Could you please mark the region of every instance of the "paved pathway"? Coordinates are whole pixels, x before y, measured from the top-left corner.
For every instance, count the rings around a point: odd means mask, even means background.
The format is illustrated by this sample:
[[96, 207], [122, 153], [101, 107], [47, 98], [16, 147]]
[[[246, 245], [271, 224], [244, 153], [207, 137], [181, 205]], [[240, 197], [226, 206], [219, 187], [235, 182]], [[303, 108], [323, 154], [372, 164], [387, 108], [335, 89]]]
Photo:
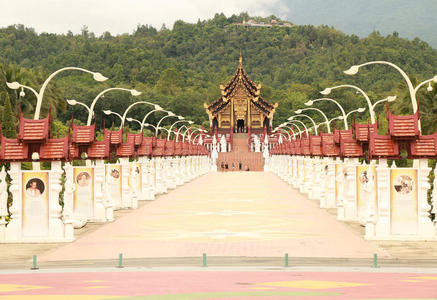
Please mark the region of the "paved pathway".
[[381, 257], [389, 257], [388, 253], [365, 241], [346, 225], [336, 221], [335, 217], [322, 210], [313, 202], [307, 199], [271, 173], [259, 172], [236, 172], [232, 173], [210, 173], [191, 182], [126, 215], [112, 223], [104, 226], [70, 244], [58, 248], [40, 257], [42, 261], [112, 259], [122, 253], [128, 258], [161, 257], [198, 257], [205, 253], [209, 256], [232, 256], [281, 257], [286, 253], [293, 257], [327, 257], [370, 258], [375, 252]]
[[303, 272], [299, 271], [291, 272], [285, 271], [277, 272], [205, 271], [179, 271], [135, 272], [131, 271], [123, 272], [91, 272], [19, 274], [0, 275], [0, 300], [42, 299], [47, 300], [69, 299], [82, 300], [130, 299], [134, 300], [145, 299], [161, 300], [224, 299], [276, 299], [418, 299], [436, 299], [437, 293], [437, 274], [425, 274], [357, 272]]

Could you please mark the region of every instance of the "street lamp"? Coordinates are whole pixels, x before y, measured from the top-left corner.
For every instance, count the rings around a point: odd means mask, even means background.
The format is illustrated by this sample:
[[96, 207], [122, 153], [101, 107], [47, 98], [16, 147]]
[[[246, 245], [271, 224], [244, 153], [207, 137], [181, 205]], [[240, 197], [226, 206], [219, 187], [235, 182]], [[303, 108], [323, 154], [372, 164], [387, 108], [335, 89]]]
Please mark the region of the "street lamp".
[[304, 114], [300, 114], [292, 116], [287, 119], [289, 121], [295, 120], [295, 117], [305, 117], [309, 119], [311, 121], [315, 128], [315, 135], [318, 135], [317, 127], [315, 121], [310, 117]]
[[186, 120], [182, 119], [184, 120], [179, 120], [175, 122], [170, 126], [169, 133], [167, 139], [168, 140], [170, 140], [170, 133], [174, 125], [181, 122], [187, 122], [191, 125], [195, 122], [188, 120]]
[[122, 122], [121, 126], [123, 127], [128, 111], [134, 106], [138, 104], [146, 104], [154, 106], [154, 110], [160, 110], [162, 109], [159, 105], [145, 101], [139, 101], [130, 105], [125, 111], [122, 117]]
[[[283, 128], [287, 129], [286, 125], [284, 124], [280, 124], [277, 129], [273, 131], [275, 131], [281, 128]], [[286, 133], [288, 137], [288, 141], [291, 141], [291, 136], [289, 132], [287, 131], [284, 132]], [[293, 134], [293, 139], [294, 137], [294, 132]]]
[[377, 101], [372, 105], [372, 110], [374, 111], [375, 108], [377, 104], [384, 102], [394, 102], [396, 100], [397, 96], [389, 96], [385, 98]]
[[[406, 82], [409, 90], [411, 101], [412, 101], [413, 113], [417, 113], [416, 112], [418, 108], [418, 104], [416, 98], [416, 94], [419, 88], [425, 84], [432, 81], [437, 83], [437, 75], [432, 78], [425, 81], [421, 83], [414, 88], [412, 83], [407, 74], [398, 66], [390, 62], [384, 61], [370, 61], [372, 62], [368, 62], [358, 65], [351, 66], [348, 70], [344, 71], [345, 74], [350, 75], [355, 75], [359, 70], [359, 68], [365, 66], [375, 64], [382, 64], [390, 66], [396, 69], [402, 76]], [[419, 128], [420, 130], [420, 125]]]
[[184, 125], [180, 127], [177, 132], [176, 142], [178, 142], [178, 139], [179, 135], [183, 135], [183, 134], [179, 132], [183, 129], [181, 128], [186, 128], [188, 131], [188, 127], [185, 125]]
[[[331, 133], [331, 129], [329, 125], [329, 121], [325, 113], [321, 110], [317, 108], [305, 108], [303, 109], [299, 109], [295, 111], [296, 114], [300, 114], [304, 111], [312, 110], [317, 111], [320, 113], [321, 113], [325, 120], [325, 123], [327, 127], [328, 133]], [[322, 122], [321, 124], [323, 124]]]
[[346, 85], [341, 85], [329, 88], [326, 88], [322, 91], [320, 93], [325, 96], [330, 94], [333, 89], [342, 88], [352, 88], [356, 90], [363, 95], [367, 102], [369, 109], [370, 116], [371, 120], [371, 123], [374, 124], [376, 123], [375, 113], [374, 113], [372, 104], [370, 99], [366, 93], [360, 88], [354, 85], [344, 84]]
[[290, 119], [287, 123], [291, 124], [292, 123], [297, 122], [303, 126], [307, 135], [308, 136], [309, 136], [308, 129], [306, 125], [301, 121], [296, 119], [292, 119], [292, 122], [289, 121], [291, 121]]
[[[200, 137], [198, 141], [198, 144], [201, 145], [202, 145], [202, 141], [201, 136], [203, 135], [199, 133], [199, 134], [196, 135], [193, 139], [193, 144], [195, 144], [195, 142], [196, 138]], [[205, 134], [205, 136], [209, 137], [213, 137], [207, 134]]]
[[[153, 105], [155, 108], [155, 110], [162, 110], [162, 108], [158, 105], [149, 102], [143, 101], [139, 101], [132, 104], [124, 111], [123, 116], [115, 112], [113, 112], [110, 110], [104, 110], [103, 112], [107, 115], [113, 114], [118, 116], [121, 120], [121, 126], [119, 127], [123, 128], [125, 120], [126, 120], [126, 116], [129, 110], [134, 106], [138, 104], [146, 104]], [[141, 130], [142, 132], [142, 127]]]
[[88, 111], [87, 127], [88, 125], [90, 127], [93, 114], [95, 104], [104, 94], [110, 91], [117, 90], [127, 91], [131, 93], [132, 96], [138, 96], [142, 93], [134, 89], [118, 88], [108, 88], [99, 93], [93, 100], [90, 106], [87, 105], [76, 100], [67, 100], [68, 105], [73, 105], [73, 106], [77, 104], [84, 106]]
[[[194, 126], [188, 127], [184, 125], [180, 127], [180, 129], [183, 127], [187, 128], [186, 129], [184, 133], [182, 133], [183, 140], [181, 141], [183, 142], [185, 141], [185, 137], [187, 134], [189, 138], [190, 136], [189, 130], [192, 129], [192, 132], [196, 131], [194, 130], [198, 130], [201, 128], [192, 127]], [[206, 130], [205, 132], [207, 132]], [[190, 142], [190, 139], [189, 140]]]
[[285, 125], [290, 124], [295, 125], [297, 129], [298, 129], [299, 134], [301, 135], [301, 132], [297, 125], [296, 126], [295, 124], [291, 122], [286, 122], [288, 123], [284, 123], [278, 126], [280, 128], [284, 128], [292, 132], [293, 136], [293, 139], [295, 139], [296, 134], [295, 134], [293, 129], [292, 126], [288, 126], [288, 127]]
[[[110, 110], [105, 110], [103, 111], [105, 115], [111, 115], [111, 114], [115, 115], [120, 118], [121, 122], [123, 122], [123, 117], [119, 114], [117, 112], [113, 112]], [[119, 127], [122, 128], [122, 126]]]
[[142, 131], [144, 126], [145, 126], [147, 117], [153, 113], [159, 111], [166, 112], [168, 112], [162, 109], [164, 108], [158, 107], [157, 108], [147, 113], [144, 117], [141, 123], [141, 126], [140, 131]]
[[156, 136], [157, 138], [159, 126], [163, 120], [169, 117], [175, 117], [179, 119], [179, 120], [183, 120], [185, 118], [181, 116], [176, 116], [173, 112], [169, 111], [167, 111], [167, 115], [161, 118], [158, 122], [156, 126], [155, 138]]
[[348, 117], [352, 114], [356, 112], [362, 113], [363, 112], [367, 109], [365, 108], [360, 108], [353, 110], [347, 113], [346, 116], [346, 121]]
[[58, 70], [52, 73], [44, 82], [39, 92], [32, 88], [28, 86], [23, 85], [17, 82], [6, 83], [9, 88], [15, 90], [20, 88], [25, 88], [31, 90], [37, 98], [37, 102], [34, 116], [34, 120], [38, 120], [39, 118], [43, 97], [45, 91], [48, 84], [53, 77], [59, 73], [63, 71], [70, 70], [76, 70], [88, 73], [93, 75], [94, 80], [102, 82], [108, 79], [108, 78], [97, 72], [93, 72], [82, 68], [74, 67], [66, 67]]
[[348, 125], [346, 121], [346, 114], [343, 107], [335, 100], [330, 98], [317, 98], [319, 99], [310, 100], [304, 103], [304, 105], [308, 106], [312, 106], [315, 102], [322, 101], [329, 101], [335, 103], [339, 108], [343, 116], [345, 129], [347, 130], [348, 129]]
[[194, 132], [198, 131], [201, 132], [206, 133], [209, 131], [205, 130], [201, 129], [203, 128], [195, 128], [195, 129], [188, 133], [188, 138], [189, 142], [191, 142], [191, 138]]

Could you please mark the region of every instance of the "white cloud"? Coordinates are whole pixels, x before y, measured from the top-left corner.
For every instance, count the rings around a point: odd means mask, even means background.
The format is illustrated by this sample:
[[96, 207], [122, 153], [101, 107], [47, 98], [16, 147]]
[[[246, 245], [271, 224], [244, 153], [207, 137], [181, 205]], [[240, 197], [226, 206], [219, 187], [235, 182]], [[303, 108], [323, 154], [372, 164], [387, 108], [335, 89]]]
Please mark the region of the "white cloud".
[[181, 19], [187, 22], [195, 22], [199, 19], [213, 18], [214, 14], [223, 12], [227, 17], [246, 11], [251, 15], [266, 16], [273, 14], [284, 16], [289, 12], [287, 5], [281, 0], [182, 0], [67, 0], [0, 0], [0, 27], [16, 24], [23, 24], [28, 27], [33, 27], [38, 32], [46, 32], [65, 33], [69, 30], [78, 33], [84, 24], [88, 26], [89, 30], [99, 35], [105, 31], [109, 31], [113, 34], [130, 33], [135, 29], [138, 24], [149, 24], [159, 29], [164, 22], [169, 29], [177, 19]]

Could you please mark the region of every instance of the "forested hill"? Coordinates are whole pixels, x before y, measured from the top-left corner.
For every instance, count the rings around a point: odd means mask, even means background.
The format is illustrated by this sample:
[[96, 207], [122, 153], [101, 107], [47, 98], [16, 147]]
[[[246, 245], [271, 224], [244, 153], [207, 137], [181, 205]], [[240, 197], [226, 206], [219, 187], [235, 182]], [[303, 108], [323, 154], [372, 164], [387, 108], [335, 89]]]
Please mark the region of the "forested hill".
[[[30, 93], [20, 100], [1, 81], [18, 79], [37, 88], [49, 73], [66, 66], [77, 66], [100, 72], [111, 79], [103, 83], [94, 82], [89, 75], [67, 72], [56, 77], [52, 89], [46, 96], [58, 111], [59, 120], [66, 121], [74, 112], [75, 118], [83, 121], [87, 118], [83, 107], [70, 107], [63, 113], [64, 99], [74, 99], [89, 103], [104, 88], [112, 86], [135, 88], [144, 93], [136, 99], [124, 93], [107, 94], [96, 108], [98, 122], [112, 122], [100, 112], [105, 109], [121, 112], [132, 102], [140, 99], [158, 102], [168, 109], [200, 123], [208, 120], [202, 105], [214, 100], [220, 93], [219, 85], [227, 82], [237, 67], [240, 50], [243, 55], [243, 64], [251, 79], [263, 85], [262, 92], [264, 97], [271, 102], [279, 102], [279, 107], [275, 119], [280, 123], [307, 99], [319, 97], [319, 91], [336, 83], [350, 83], [359, 85], [376, 100], [395, 93], [401, 98], [405, 93], [401, 78], [395, 71], [383, 66], [367, 67], [351, 78], [341, 72], [355, 64], [373, 60], [387, 60], [397, 64], [420, 81], [430, 78], [437, 73], [437, 51], [419, 39], [409, 41], [394, 35], [384, 36], [374, 33], [361, 39], [354, 35], [348, 35], [329, 27], [300, 26], [246, 27], [234, 25], [253, 18], [244, 13], [228, 18], [219, 13], [212, 19], [193, 24], [177, 21], [171, 30], [164, 28], [157, 29], [140, 25], [133, 33], [116, 36], [106, 33], [98, 37], [84, 28], [80, 35], [36, 34], [34, 30], [20, 25], [0, 29], [0, 61], [4, 65], [0, 77], [0, 93], [9, 93], [13, 105], [20, 102], [24, 112], [32, 112], [35, 101]], [[350, 109], [364, 105], [363, 100], [350, 91], [338, 92], [334, 95]], [[139, 118], [147, 108], [139, 108], [131, 113]], [[273, 17], [265, 19], [255, 18], [259, 22], [269, 23]], [[9, 64], [15, 64], [25, 69], [20, 69]], [[284, 22], [276, 18], [278, 25]]]

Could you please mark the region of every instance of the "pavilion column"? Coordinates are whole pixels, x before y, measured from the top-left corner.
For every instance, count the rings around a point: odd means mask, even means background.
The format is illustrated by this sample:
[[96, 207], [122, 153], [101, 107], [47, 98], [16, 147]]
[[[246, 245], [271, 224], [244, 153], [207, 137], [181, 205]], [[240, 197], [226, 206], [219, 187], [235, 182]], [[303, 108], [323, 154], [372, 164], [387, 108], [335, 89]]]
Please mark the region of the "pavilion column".
[[93, 221], [98, 222], [107, 222], [106, 210], [104, 202], [104, 194], [103, 189], [105, 173], [105, 167], [103, 159], [96, 159], [94, 168], [95, 184], [95, 194], [94, 213], [94, 217]]

